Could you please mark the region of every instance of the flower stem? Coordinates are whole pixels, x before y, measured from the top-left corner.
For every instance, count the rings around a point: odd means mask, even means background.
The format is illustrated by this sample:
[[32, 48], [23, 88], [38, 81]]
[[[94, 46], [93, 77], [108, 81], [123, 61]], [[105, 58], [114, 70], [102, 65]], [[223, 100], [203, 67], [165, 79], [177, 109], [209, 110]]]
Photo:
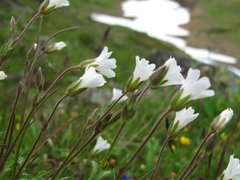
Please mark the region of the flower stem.
[[42, 128], [36, 140], [29, 153], [25, 159], [18, 172], [16, 176], [16, 180], [18, 178], [26, 164], [34, 151], [37, 145], [43, 134], [46, 130], [51, 120], [57, 109], [57, 108], [62, 101], [67, 97], [68, 97], [67, 95], [63, 95], [56, 103], [54, 106], [54, 107], [47, 121], [42, 127]]
[[24, 35], [31, 25], [36, 19], [40, 17], [40, 14], [38, 13], [34, 15], [30, 20], [24, 29], [21, 33], [15, 40], [17, 42], [18, 42], [22, 39]]
[[163, 119], [165, 119], [172, 111], [172, 109], [170, 108], [164, 112], [160, 118], [156, 123], [150, 132], [147, 136], [144, 141], [141, 145], [133, 155], [128, 161], [123, 168], [121, 168], [117, 176], [117, 180], [119, 180], [125, 171], [128, 167], [136, 158], [145, 146], [146, 144], [151, 138], [154, 133], [159, 127], [159, 126]]
[[107, 153], [104, 157], [101, 164], [101, 167], [103, 167], [107, 164], [105, 164], [111, 154], [112, 151], [114, 146], [115, 146], [116, 143], [122, 131], [126, 125], [127, 124], [127, 120], [126, 120], [122, 121], [122, 122], [114, 138], [110, 148], [109, 149]]
[[44, 95], [43, 94], [40, 98], [40, 100], [44, 98], [48, 95], [51, 90], [53, 90], [53, 89], [56, 85], [64, 76], [70, 72], [77, 70], [81, 69], [80, 68], [79, 66], [74, 66], [70, 67], [65, 70], [61, 73], [60, 74], [55, 80], [48, 88], [45, 92]]
[[13, 107], [11, 113], [9, 122], [7, 128], [4, 138], [2, 145], [3, 143], [3, 145], [1, 149], [0, 156], [1, 158], [5, 150], [6, 147], [6, 150], [9, 144], [7, 143], [7, 142], [9, 138], [9, 142], [10, 144], [10, 138], [12, 131], [13, 126], [14, 124], [16, 109], [20, 98], [22, 94], [23, 87], [22, 86], [22, 82], [19, 82], [17, 93]]
[[79, 145], [81, 141], [78, 141], [72, 149], [69, 154], [65, 159], [63, 162], [53, 175], [48, 179], [53, 180], [54, 180], [60, 172], [64, 166], [65, 166], [73, 159], [83, 150], [96, 138], [99, 133], [100, 132], [95, 132], [87, 141], [75, 154], [73, 154], [75, 150], [76, 150]]
[[[68, 155], [60, 166], [55, 173], [51, 176], [51, 180], [56, 178], [59, 173], [65, 165], [66, 165], [71, 161], [83, 150], [84, 150], [87, 145], [91, 143], [100, 132], [98, 131], [96, 131], [89, 139], [78, 151], [73, 154], [74, 152], [77, 148], [81, 142], [82, 139], [80, 138], [84, 135], [82, 135], [74, 146], [69, 153], [69, 155]], [[87, 127], [86, 131], [94, 127], [106, 117], [117, 103], [127, 94], [127, 91], [126, 91], [113, 103], [112, 104], [98, 120], [92, 125], [88, 128]]]
[[156, 173], [157, 169], [159, 166], [159, 164], [161, 160], [163, 153], [164, 150], [166, 146], [170, 140], [170, 139], [169, 135], [164, 141], [160, 150], [157, 161], [150, 177], [151, 180], [153, 179]]
[[189, 174], [188, 173], [188, 172], [194, 164], [195, 161], [199, 155], [199, 154], [204, 146], [207, 142], [213, 135], [214, 134], [211, 130], [204, 138], [199, 146], [196, 151], [194, 155], [191, 160], [185, 168], [183, 172], [182, 172], [180, 177], [179, 180], [183, 180], [184, 179], [186, 175], [191, 175]]
[[62, 72], [50, 86], [40, 98], [40, 99], [37, 105], [33, 105], [26, 119], [23, 124], [14, 140], [9, 149], [6, 153], [6, 154], [3, 159], [3, 160], [0, 165], [0, 171], [3, 168], [10, 155], [13, 151], [16, 144], [21, 136], [25, 131], [28, 126], [29, 123], [31, 119], [41, 106], [47, 99], [51, 94], [50, 92], [53, 90], [56, 85], [64, 76], [70, 72], [80, 69], [80, 67], [78, 66], [75, 66], [71, 67]]

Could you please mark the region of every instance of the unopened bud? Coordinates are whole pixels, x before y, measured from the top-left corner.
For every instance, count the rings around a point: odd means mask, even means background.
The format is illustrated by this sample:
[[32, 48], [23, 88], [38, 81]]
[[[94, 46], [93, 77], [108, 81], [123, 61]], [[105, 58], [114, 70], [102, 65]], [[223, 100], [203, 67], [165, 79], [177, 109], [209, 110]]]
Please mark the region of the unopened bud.
[[0, 65], [5, 61], [9, 59], [14, 52], [16, 45], [15, 41], [14, 41], [11, 39], [5, 43], [0, 49]]
[[13, 39], [17, 31], [16, 21], [14, 17], [12, 15], [10, 22], [10, 34]]
[[41, 92], [44, 86], [45, 81], [44, 78], [41, 68], [40, 66], [36, 74], [36, 76], [35, 83], [37, 88], [39, 92]]
[[225, 110], [219, 115], [214, 119], [211, 125], [211, 129], [215, 132], [218, 132], [222, 130], [230, 120], [232, 118], [233, 114], [233, 112], [231, 108], [229, 108]]
[[51, 45], [49, 45], [46, 49], [46, 53], [52, 53], [56, 51], [59, 51], [65, 47], [66, 47], [66, 43], [61, 41], [62, 42], [55, 43]]
[[168, 70], [169, 69], [165, 66], [164, 66], [160, 68], [159, 68], [150, 76], [149, 81], [152, 88], [159, 87], [167, 81], [165, 80], [164, 82], [163, 80]]
[[38, 47], [37, 43], [34, 43], [30, 49], [28, 50], [27, 55], [26, 54], [27, 59], [31, 59], [35, 54], [37, 49], [37, 45]]

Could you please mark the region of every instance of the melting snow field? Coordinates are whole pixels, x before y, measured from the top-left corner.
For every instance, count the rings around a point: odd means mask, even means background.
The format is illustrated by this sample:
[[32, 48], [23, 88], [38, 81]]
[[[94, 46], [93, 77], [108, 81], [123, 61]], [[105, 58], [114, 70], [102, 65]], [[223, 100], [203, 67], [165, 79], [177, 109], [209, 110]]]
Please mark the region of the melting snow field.
[[102, 14], [96, 13], [92, 13], [92, 19], [98, 22], [110, 25], [117, 25], [127, 27], [133, 30], [140, 32], [146, 33], [148, 36], [165, 41], [174, 45], [189, 55], [193, 58], [203, 63], [214, 65], [218, 65], [220, 63], [224, 63], [228, 68], [230, 70], [239, 76], [240, 76], [240, 70], [230, 65], [236, 63], [237, 59], [233, 57], [222, 54], [215, 53], [207, 49], [201, 49], [187, 46], [187, 44], [185, 40], [180, 37], [187, 37], [191, 32], [179, 26], [186, 24], [190, 22], [190, 13], [188, 9], [182, 6], [178, 3], [170, 0], [127, 0], [122, 3], [123, 17], [118, 17]]

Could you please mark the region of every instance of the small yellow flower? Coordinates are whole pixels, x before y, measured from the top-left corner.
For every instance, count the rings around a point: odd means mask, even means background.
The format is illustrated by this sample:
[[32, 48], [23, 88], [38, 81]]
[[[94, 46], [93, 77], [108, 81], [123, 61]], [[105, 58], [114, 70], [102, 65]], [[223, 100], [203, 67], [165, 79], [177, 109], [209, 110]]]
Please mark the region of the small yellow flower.
[[190, 138], [189, 138], [185, 136], [181, 136], [180, 139], [180, 143], [184, 145], [189, 145], [191, 142]]
[[173, 151], [177, 150], [176, 149], [176, 146], [175, 145], [171, 145], [172, 152]]
[[15, 125], [17, 130], [21, 129], [20, 128], [20, 123], [16, 123], [16, 125]]
[[222, 132], [220, 136], [223, 141], [226, 141], [228, 137], [226, 133], [224, 131], [223, 134]]

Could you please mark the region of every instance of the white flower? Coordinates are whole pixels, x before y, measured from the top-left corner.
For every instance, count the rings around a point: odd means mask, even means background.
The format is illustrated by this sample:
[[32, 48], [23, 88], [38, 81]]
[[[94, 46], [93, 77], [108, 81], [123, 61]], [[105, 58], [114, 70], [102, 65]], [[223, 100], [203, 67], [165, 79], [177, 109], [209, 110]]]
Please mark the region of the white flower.
[[46, 51], [47, 53], [51, 53], [57, 51], [59, 51], [65, 47], [66, 47], [66, 43], [62, 41], [60, 42], [58, 42], [51, 45], [47, 47]]
[[177, 65], [177, 60], [176, 62], [175, 58], [170, 57], [164, 64], [163, 66], [167, 67], [167, 72], [164, 77], [163, 79], [164, 83], [164, 84], [160, 85], [163, 86], [175, 85], [182, 84], [184, 80], [184, 79], [181, 73], [181, 67]]
[[234, 155], [232, 155], [231, 154], [229, 163], [226, 169], [224, 170], [223, 175], [223, 180], [240, 180], [240, 163], [239, 159], [235, 158], [234, 159]]
[[181, 89], [183, 90], [181, 95], [180, 98], [180, 99], [190, 96], [190, 100], [194, 100], [212, 96], [214, 96], [215, 92], [212, 90], [207, 89], [211, 86], [211, 85], [208, 77], [201, 77], [200, 79], [200, 70], [198, 69], [192, 69], [190, 68], [188, 72], [187, 76], [182, 85]]
[[84, 90], [88, 88], [94, 88], [103, 86], [106, 82], [102, 75], [96, 72], [96, 69], [93, 67], [87, 67], [83, 76], [78, 79], [80, 80], [78, 80], [72, 84], [70, 86], [67, 90], [67, 94], [70, 96], [74, 96], [74, 95], [78, 94]]
[[40, 13], [45, 14], [47, 14], [54, 10], [54, 9], [62, 7], [69, 6], [70, 4], [68, 0], [45, 0], [40, 7]]
[[149, 64], [149, 60], [148, 62], [147, 60], [143, 58], [140, 60], [139, 56], [136, 56], [136, 64], [135, 69], [133, 74], [133, 78], [132, 82], [136, 81], [137, 80], [139, 81], [137, 82], [142, 82], [148, 80], [149, 78], [153, 73], [156, 66], [155, 64]]
[[99, 73], [100, 73], [105, 76], [109, 78], [115, 77], [115, 72], [111, 69], [115, 69], [117, 67], [116, 64], [116, 59], [112, 58], [110, 58], [110, 57], [112, 53], [113, 52], [108, 52], [108, 48], [106, 47], [105, 46], [101, 53], [98, 57], [94, 59], [94, 61], [90, 64], [88, 65], [93, 65]]
[[97, 142], [93, 150], [95, 153], [99, 153], [109, 148], [110, 148], [110, 144], [100, 136], [97, 140]]
[[[113, 90], [113, 95], [111, 100], [112, 102], [117, 100], [121, 97], [123, 93], [121, 92], [123, 91], [115, 88]], [[125, 95], [118, 101], [121, 102], [122, 102], [128, 99], [129, 98]]]
[[0, 71], [0, 80], [2, 80], [8, 77], [7, 76], [4, 72], [5, 71]]
[[78, 80], [82, 82], [80, 83], [79, 87], [82, 88], [94, 88], [103, 86], [106, 82], [102, 75], [96, 72], [96, 69], [93, 67], [87, 67], [85, 70], [85, 72], [83, 76]]
[[211, 126], [213, 130], [218, 131], [219, 131], [224, 128], [227, 123], [229, 122], [233, 115], [233, 110], [230, 108], [228, 108], [222, 112], [221, 113], [220, 115], [215, 118]]
[[176, 112], [175, 118], [173, 123], [173, 127], [172, 125], [174, 131], [177, 132], [184, 128], [185, 126], [194, 120], [199, 116], [199, 113], [194, 114], [194, 109], [191, 107], [190, 107], [187, 109], [185, 108], [180, 111]]
[[57, 8], [61, 7], [68, 6], [70, 5], [68, 0], [49, 0], [49, 4], [48, 5], [49, 7], [47, 8], [53, 8], [51, 7]]

